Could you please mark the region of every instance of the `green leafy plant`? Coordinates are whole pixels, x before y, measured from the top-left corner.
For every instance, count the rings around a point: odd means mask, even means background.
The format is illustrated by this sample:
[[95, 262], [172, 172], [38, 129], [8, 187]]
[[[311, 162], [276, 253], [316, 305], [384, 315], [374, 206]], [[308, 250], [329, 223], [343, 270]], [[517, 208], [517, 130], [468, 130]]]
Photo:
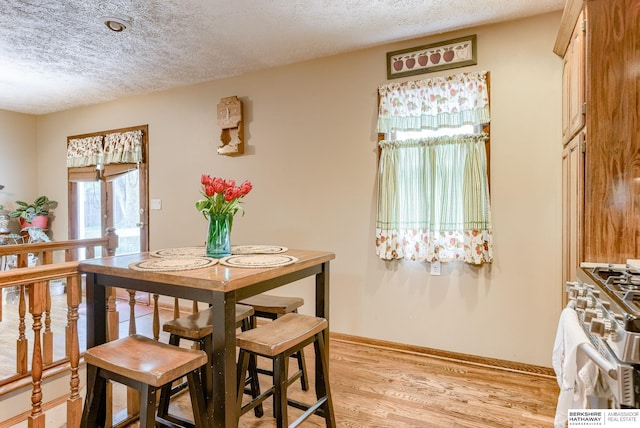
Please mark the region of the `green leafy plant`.
[[30, 204], [23, 201], [16, 201], [17, 207], [9, 213], [9, 217], [14, 218], [22, 218], [27, 222], [31, 223], [34, 217], [42, 215], [44, 216], [48, 216], [51, 209], [57, 206], [57, 202], [49, 199], [47, 196], [40, 196], [34, 200], [34, 202]]

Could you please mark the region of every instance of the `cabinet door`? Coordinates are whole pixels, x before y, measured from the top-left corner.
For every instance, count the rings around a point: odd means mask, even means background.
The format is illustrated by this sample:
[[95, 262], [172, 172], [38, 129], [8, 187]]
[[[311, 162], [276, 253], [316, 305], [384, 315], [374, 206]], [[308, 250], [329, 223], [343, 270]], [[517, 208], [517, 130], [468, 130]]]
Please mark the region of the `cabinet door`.
[[567, 144], [570, 138], [570, 116], [571, 116], [569, 104], [571, 96], [570, 95], [570, 79], [571, 49], [569, 48], [563, 60], [562, 77], [562, 138], [563, 144]]
[[585, 34], [583, 13], [581, 13], [574, 29], [563, 63], [563, 142], [566, 144], [584, 125], [584, 115], [583, 108], [584, 102], [585, 50]]
[[[583, 258], [583, 231], [584, 177], [584, 155], [582, 150], [584, 139], [584, 133], [580, 131], [563, 150], [562, 165], [562, 206], [563, 216], [562, 275], [563, 285], [568, 281], [575, 281], [578, 267]], [[566, 306], [566, 294], [563, 289], [563, 306]]]

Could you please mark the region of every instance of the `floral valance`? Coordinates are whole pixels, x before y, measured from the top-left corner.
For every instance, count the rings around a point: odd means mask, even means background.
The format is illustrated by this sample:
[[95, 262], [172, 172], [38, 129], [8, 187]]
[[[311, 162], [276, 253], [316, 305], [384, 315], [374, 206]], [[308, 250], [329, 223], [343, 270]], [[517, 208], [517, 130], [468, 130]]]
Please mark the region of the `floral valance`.
[[67, 154], [67, 167], [81, 167], [93, 165], [97, 165], [103, 151], [103, 136], [95, 136], [78, 139], [71, 139], [68, 141]]
[[117, 163], [138, 163], [142, 161], [142, 131], [139, 130], [120, 133], [113, 133], [105, 135], [104, 148], [104, 164]]
[[104, 165], [116, 163], [138, 163], [142, 161], [142, 137], [143, 135], [141, 130], [134, 130], [134, 131], [111, 133], [101, 136], [95, 136], [69, 140], [67, 151], [67, 167], [84, 167], [94, 165]]
[[378, 89], [380, 98], [377, 131], [381, 133], [388, 133], [395, 130], [404, 131], [458, 127], [465, 125], [478, 125], [490, 122], [489, 100], [486, 80], [488, 72], [470, 72], [450, 76], [388, 84], [382, 86]]

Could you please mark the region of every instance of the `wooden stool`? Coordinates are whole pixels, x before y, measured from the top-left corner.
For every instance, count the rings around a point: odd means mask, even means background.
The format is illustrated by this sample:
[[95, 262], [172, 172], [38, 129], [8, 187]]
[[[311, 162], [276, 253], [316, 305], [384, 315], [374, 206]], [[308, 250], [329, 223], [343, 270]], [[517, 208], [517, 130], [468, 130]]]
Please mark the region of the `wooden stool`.
[[88, 378], [87, 394], [82, 416], [81, 426], [88, 428], [104, 426], [104, 414], [100, 415], [100, 404], [107, 380], [112, 380], [138, 390], [140, 394], [140, 427], [151, 428], [155, 427], [156, 423], [168, 426], [161, 418], [155, 416], [156, 404], [156, 392], [159, 388], [187, 375], [195, 423], [187, 426], [208, 426], [208, 418], [204, 396], [198, 377], [199, 370], [207, 361], [207, 356], [203, 351], [184, 349], [158, 342], [140, 335], [131, 335], [87, 350], [84, 355], [84, 359], [87, 364]]
[[[274, 320], [283, 315], [289, 313], [297, 313], [299, 308], [304, 304], [304, 299], [297, 297], [293, 297], [277, 296], [265, 294], [260, 294], [255, 296], [250, 297], [239, 302], [244, 305], [248, 305], [253, 307], [256, 315], [254, 316]], [[299, 377], [300, 378], [302, 390], [307, 391], [309, 388], [309, 383], [303, 349], [301, 349], [291, 356], [298, 361], [298, 371], [291, 376], [290, 383]], [[262, 369], [257, 372], [273, 376], [272, 371]]]
[[[170, 333], [169, 345], [179, 346], [181, 338], [198, 343], [199, 349], [202, 349], [209, 357], [212, 353], [213, 313], [212, 307], [190, 315], [163, 323], [163, 331]], [[187, 384], [183, 383], [173, 388], [170, 384], [164, 386], [161, 391], [158, 409], [158, 415], [164, 419], [178, 423], [190, 422], [168, 413], [170, 397], [185, 388]], [[236, 325], [244, 331], [254, 327], [255, 322], [254, 309], [250, 306], [237, 304], [235, 309]], [[206, 367], [202, 369], [200, 374], [202, 387], [205, 392], [205, 399], [209, 405], [209, 393], [213, 384], [211, 363], [209, 359]], [[249, 393], [256, 398], [260, 393], [259, 383], [255, 361], [249, 367], [250, 376], [248, 380], [250, 387]], [[261, 417], [263, 413], [262, 406], [257, 406], [255, 410], [256, 417]]]
[[[271, 359], [273, 363], [274, 385], [266, 391], [246, 404], [242, 405], [243, 397], [240, 387], [237, 402], [237, 410], [240, 416], [273, 394], [274, 397], [274, 408], [277, 427], [282, 428], [288, 425], [287, 406], [289, 405], [306, 411], [289, 427], [296, 426], [314, 413], [321, 415], [325, 418], [327, 427], [335, 427], [335, 420], [330, 392], [328, 373], [328, 356], [325, 349], [324, 336], [328, 324], [325, 319], [301, 314], [289, 313], [263, 326], [242, 333], [237, 336], [237, 344], [240, 349], [238, 369], [238, 386], [244, 383], [251, 355], [257, 355]], [[289, 379], [287, 373], [288, 360], [291, 355], [313, 342], [320, 365], [317, 369], [318, 377], [315, 382], [317, 401], [311, 405], [287, 399], [287, 388], [289, 384]]]

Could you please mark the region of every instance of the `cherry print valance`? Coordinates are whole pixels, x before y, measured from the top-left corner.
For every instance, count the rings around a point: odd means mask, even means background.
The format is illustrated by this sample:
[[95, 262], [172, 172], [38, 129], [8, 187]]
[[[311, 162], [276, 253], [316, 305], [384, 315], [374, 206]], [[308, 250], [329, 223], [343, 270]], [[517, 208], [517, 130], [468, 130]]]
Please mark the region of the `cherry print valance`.
[[142, 130], [135, 130], [133, 131], [118, 133], [110, 133], [105, 136], [104, 147], [104, 164], [119, 163], [138, 163], [142, 161]]
[[486, 79], [487, 71], [463, 73], [451, 76], [387, 84], [379, 87], [379, 94], [380, 98], [377, 131], [381, 133], [388, 133], [395, 130], [404, 131], [458, 127], [465, 125], [475, 125], [484, 124], [490, 122], [489, 100]]
[[103, 151], [103, 136], [95, 136], [78, 139], [70, 139], [68, 143], [67, 152], [67, 167], [81, 167], [93, 165], [97, 165]]
[[111, 133], [104, 135], [69, 140], [67, 151], [67, 167], [82, 167], [94, 165], [103, 165], [117, 163], [138, 163], [142, 161], [142, 137], [143, 135], [141, 130], [134, 130], [134, 131]]

